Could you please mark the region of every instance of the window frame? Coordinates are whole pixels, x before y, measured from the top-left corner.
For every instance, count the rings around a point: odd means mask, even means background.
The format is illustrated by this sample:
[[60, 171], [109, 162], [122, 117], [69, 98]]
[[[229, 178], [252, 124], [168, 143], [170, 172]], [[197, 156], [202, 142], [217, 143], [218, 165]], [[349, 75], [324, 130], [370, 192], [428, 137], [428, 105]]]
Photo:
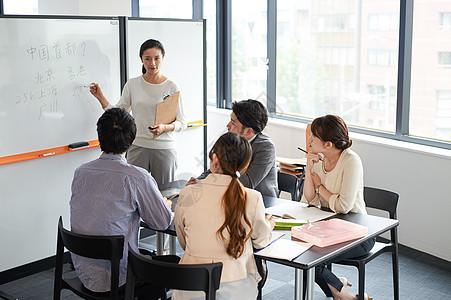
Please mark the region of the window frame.
[[[401, 141], [447, 149], [451, 149], [451, 142], [443, 141], [436, 139], [420, 137], [409, 134], [410, 95], [413, 31], [413, 20], [414, 0], [400, 0], [399, 30], [398, 65], [396, 104], [395, 129], [394, 133], [386, 131], [354, 126], [348, 126], [351, 132]], [[232, 16], [231, 0], [216, 0], [217, 24], [216, 33], [217, 57], [216, 76], [217, 80], [216, 107], [230, 109], [232, 102], [231, 74], [232, 50], [231, 40]], [[286, 120], [302, 123], [310, 123], [312, 119], [298, 116], [284, 115], [276, 113], [277, 101], [276, 97], [277, 41], [277, 0], [267, 0], [267, 63], [268, 67], [267, 80], [267, 108], [271, 118]], [[193, 0], [193, 18], [202, 18], [202, 0]], [[132, 0], [132, 13], [139, 9], [133, 9], [134, 6], [139, 6], [139, 0]]]
[[[394, 133], [385, 131], [354, 126], [349, 126], [351, 132], [401, 141], [446, 149], [451, 149], [451, 142], [443, 141], [442, 140], [409, 135], [410, 96], [413, 32], [413, 26], [414, 0], [400, 0], [399, 30], [398, 61], [398, 70], [396, 104], [395, 129]], [[293, 121], [301, 123], [309, 123], [313, 119], [295, 116], [276, 114], [276, 107], [277, 103], [276, 94], [276, 81], [277, 51], [276, 47], [277, 43], [277, 0], [268, 0], [267, 5], [268, 9], [267, 13], [268, 39], [267, 54], [268, 52], [267, 107], [271, 117], [278, 119]], [[230, 103], [230, 98], [225, 100]]]

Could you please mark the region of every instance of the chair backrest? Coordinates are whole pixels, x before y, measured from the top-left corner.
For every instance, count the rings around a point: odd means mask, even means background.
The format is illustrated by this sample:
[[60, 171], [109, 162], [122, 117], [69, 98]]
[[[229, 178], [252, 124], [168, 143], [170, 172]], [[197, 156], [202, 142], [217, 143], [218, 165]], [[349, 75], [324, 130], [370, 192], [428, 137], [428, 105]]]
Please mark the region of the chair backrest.
[[302, 197], [303, 193], [303, 189], [305, 181], [305, 169], [304, 171], [300, 176], [298, 180], [297, 193], [297, 197], [296, 201], [300, 201]]
[[388, 212], [391, 219], [396, 219], [397, 217], [396, 210], [397, 212], [397, 207], [399, 196], [397, 193], [391, 191], [370, 187], [364, 187], [364, 200], [367, 207], [373, 208], [381, 210]]
[[311, 128], [311, 123], [308, 123], [306, 128], [306, 132], [305, 136], [306, 140], [306, 151], [309, 152], [310, 152], [311, 148], [310, 150], [309, 142], [309, 138], [312, 133]]
[[109, 260], [111, 263], [111, 299], [117, 299], [119, 295], [118, 291], [119, 287], [119, 269], [120, 261], [123, 255], [124, 241], [124, 235], [106, 236], [99, 236], [78, 234], [68, 230], [63, 227], [62, 217], [60, 215], [58, 226], [57, 253], [56, 251], [57, 261], [55, 275], [55, 294], [57, 289], [56, 281], [59, 280], [59, 291], [61, 287], [62, 275], [62, 267], [64, 248], [66, 248], [72, 253], [88, 258]]
[[287, 192], [291, 194], [291, 199], [295, 201], [297, 197], [298, 179], [295, 175], [283, 172], [279, 170], [278, 173], [278, 180], [279, 196], [281, 191], [283, 191]]
[[172, 263], [154, 260], [144, 257], [134, 251], [129, 246], [127, 279], [126, 290], [126, 295], [125, 299], [133, 299], [133, 293], [135, 278], [139, 278], [141, 280], [152, 284], [153, 286], [183, 290], [198, 291], [204, 291], [207, 299], [215, 300], [216, 291], [219, 287], [222, 269], [222, 263], [198, 264], [182, 264]]

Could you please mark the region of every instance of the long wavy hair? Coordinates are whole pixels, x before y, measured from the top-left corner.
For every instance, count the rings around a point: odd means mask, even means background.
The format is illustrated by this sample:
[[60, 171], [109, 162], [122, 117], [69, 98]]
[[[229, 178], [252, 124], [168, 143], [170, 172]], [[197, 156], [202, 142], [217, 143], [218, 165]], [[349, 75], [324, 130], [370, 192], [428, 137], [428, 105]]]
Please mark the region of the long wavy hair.
[[[231, 181], [222, 199], [222, 206], [225, 218], [223, 224], [217, 231], [218, 236], [223, 240], [226, 245], [226, 252], [237, 260], [244, 252], [246, 240], [250, 238], [252, 231], [252, 226], [246, 214], [247, 198], [247, 194], [242, 184], [238, 178], [241, 173], [245, 172], [251, 160], [252, 152], [249, 142], [243, 137], [234, 133], [224, 133], [216, 142], [209, 153], [210, 160], [215, 153], [223, 173], [232, 177]], [[223, 235], [226, 229], [229, 235], [229, 240]], [[246, 232], [245, 224], [249, 225], [250, 231]]]

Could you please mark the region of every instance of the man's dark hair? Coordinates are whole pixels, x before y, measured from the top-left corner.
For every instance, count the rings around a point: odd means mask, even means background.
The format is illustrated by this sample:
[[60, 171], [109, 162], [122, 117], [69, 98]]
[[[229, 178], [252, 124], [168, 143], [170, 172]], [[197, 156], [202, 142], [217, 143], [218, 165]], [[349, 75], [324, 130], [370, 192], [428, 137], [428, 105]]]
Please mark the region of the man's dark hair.
[[267, 110], [260, 101], [249, 99], [237, 102], [233, 102], [232, 109], [239, 122], [245, 127], [249, 127], [253, 129], [256, 134], [261, 132], [265, 127], [267, 123], [268, 119], [268, 115]]
[[125, 110], [121, 108], [112, 108], [105, 111], [99, 119], [97, 123], [97, 132], [101, 150], [106, 153], [121, 154], [127, 151], [135, 139], [136, 133], [136, 126], [134, 118]]

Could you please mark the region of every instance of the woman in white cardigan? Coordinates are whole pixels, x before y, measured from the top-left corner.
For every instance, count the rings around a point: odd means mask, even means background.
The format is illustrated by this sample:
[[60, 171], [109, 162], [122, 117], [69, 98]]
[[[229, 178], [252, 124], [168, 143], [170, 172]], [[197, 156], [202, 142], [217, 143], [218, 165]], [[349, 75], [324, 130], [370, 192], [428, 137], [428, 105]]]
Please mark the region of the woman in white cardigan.
[[[245, 171], [250, 161], [252, 153], [250, 145], [245, 138], [233, 133], [226, 133], [219, 138], [209, 153], [211, 173], [206, 178], [184, 188], [180, 193], [175, 212], [175, 224], [178, 240], [185, 251], [179, 263], [191, 264], [219, 262], [223, 263], [220, 288], [217, 292], [217, 299], [257, 299], [257, 284], [260, 279], [253, 254], [253, 248], [259, 249], [269, 244], [274, 223], [274, 219], [270, 216], [265, 216], [264, 207], [261, 194], [257, 191], [245, 188], [238, 179], [241, 173]], [[175, 290], [171, 299], [204, 299], [204, 293], [200, 292]]]
[[162, 74], [161, 70], [165, 54], [165, 50], [161, 42], [150, 38], [141, 45], [139, 54], [142, 64], [142, 75], [129, 79], [123, 88], [122, 95], [118, 103], [114, 106], [105, 98], [99, 84], [93, 82], [90, 87], [91, 94], [96, 97], [104, 110], [115, 107], [123, 108], [132, 113], [136, 121], [137, 131], [136, 137], [132, 145], [127, 152], [127, 162], [147, 170], [157, 182], [160, 187], [175, 180], [175, 175], [177, 167], [176, 133], [187, 127], [186, 118], [183, 112], [182, 98], [179, 93], [177, 114], [175, 120], [169, 124], [155, 124], [156, 118], [156, 107], [168, 97], [180, 91], [177, 84]]
[[[363, 197], [363, 169], [360, 157], [349, 148], [353, 142], [349, 138], [347, 126], [342, 118], [330, 114], [316, 119], [311, 124], [312, 134], [309, 138], [309, 145], [311, 150], [307, 155], [304, 189], [301, 201], [312, 205], [326, 207], [337, 213], [345, 214], [351, 212], [367, 214]], [[361, 256], [369, 252], [376, 241], [372, 239], [346, 252], [333, 260], [315, 268], [315, 281], [321, 288], [327, 296], [336, 299], [357, 299], [357, 295], [352, 295], [343, 285], [343, 284], [330, 270], [326, 268], [326, 264], [348, 258]]]

